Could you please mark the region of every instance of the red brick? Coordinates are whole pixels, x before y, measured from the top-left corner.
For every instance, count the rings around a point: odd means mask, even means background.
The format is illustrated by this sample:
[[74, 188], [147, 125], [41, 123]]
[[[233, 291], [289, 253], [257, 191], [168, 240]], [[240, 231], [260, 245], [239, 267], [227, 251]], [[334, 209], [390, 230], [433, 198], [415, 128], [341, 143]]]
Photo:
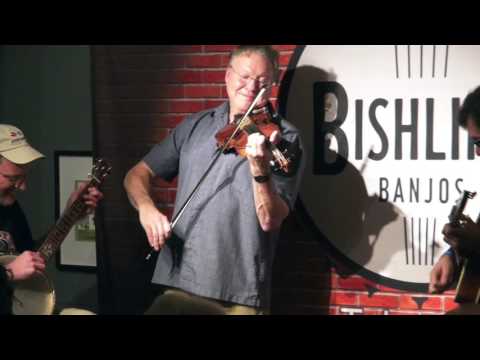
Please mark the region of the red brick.
[[442, 311], [442, 299], [437, 296], [432, 296], [427, 299], [423, 304], [421, 308], [419, 308], [413, 297], [409, 295], [400, 295], [400, 304], [399, 308], [403, 309], [420, 310], [437, 310]]
[[230, 52], [238, 47], [237, 45], [205, 45], [204, 48], [205, 52]]
[[152, 180], [152, 185], [159, 188], [176, 188], [177, 186], [177, 178], [176, 178], [170, 182], [168, 182], [164, 180], [159, 177], [157, 177]]
[[196, 86], [185, 86], [184, 90], [185, 98], [218, 98], [222, 97], [222, 91], [223, 87], [221, 86], [203, 86], [200, 85]]
[[190, 56], [186, 58], [186, 67], [209, 68], [217, 68], [225, 66], [227, 63], [225, 55], [196, 55], [194, 56]]
[[364, 278], [357, 276], [350, 276], [352, 277], [345, 278], [339, 277], [337, 282], [338, 284], [338, 288], [341, 289], [355, 290], [366, 291], [367, 289], [367, 285], [372, 286], [376, 286], [376, 284]]
[[208, 70], [204, 72], [204, 82], [207, 83], [217, 83], [224, 84], [225, 82], [225, 70]]
[[176, 191], [163, 189], [164, 188], [153, 187], [152, 192], [152, 197], [156, 203], [161, 203], [170, 205], [174, 205], [175, 198], [176, 194]]
[[446, 296], [443, 297], [444, 304], [443, 306], [444, 312], [447, 312], [455, 309], [460, 306], [459, 305], [459, 304], [454, 301], [454, 297]]
[[279, 60], [279, 65], [282, 66], [288, 66], [288, 65], [290, 62], [291, 55], [289, 54], [285, 55], [280, 55]]
[[272, 106], [276, 109], [278, 109], [278, 100], [276, 99], [270, 99]]
[[99, 123], [99, 128], [106, 128], [108, 132], [113, 128], [126, 130], [127, 133], [138, 128], [147, 129], [153, 125], [160, 128], [171, 129], [177, 126], [182, 121], [185, 119], [185, 115], [163, 114], [117, 114], [105, 113], [103, 114], [97, 114], [96, 119], [98, 125]]
[[330, 274], [330, 278], [331, 280], [330, 285], [332, 289], [337, 289], [338, 287], [338, 275], [333, 273]]
[[298, 45], [274, 45], [273, 47], [278, 51], [286, 51], [295, 50], [297, 46]]
[[97, 86], [106, 84], [119, 85], [130, 85], [141, 84], [141, 86], [159, 84], [166, 84], [197, 83], [202, 83], [204, 80], [203, 70], [184, 70], [171, 70], [167, 71], [163, 70], [155, 71], [133, 71], [129, 70], [114, 74], [110, 71], [104, 71], [100, 68], [96, 68], [94, 76]]
[[169, 112], [174, 113], [195, 113], [206, 109], [205, 104], [206, 103], [202, 100], [194, 101], [196, 100], [177, 100], [173, 101], [169, 101]]
[[358, 305], [358, 295], [354, 293], [342, 292], [336, 291], [332, 291], [330, 295], [330, 303], [336, 305]]
[[329, 307], [329, 315], [339, 315], [339, 311], [338, 307]]
[[227, 98], [228, 96], [226, 86], [222, 86], [221, 95], [223, 98]]
[[152, 85], [148, 86], [142, 85], [135, 85], [131, 86], [125, 85], [106, 85], [102, 86], [98, 86], [95, 90], [97, 99], [108, 99], [112, 98], [121, 99], [145, 99], [168, 98], [184, 98], [184, 90], [182, 86], [176, 85]]
[[204, 76], [203, 71], [191, 70], [176, 70], [171, 72], [170, 73], [168, 79], [170, 83], [200, 83], [204, 81]]
[[456, 294], [456, 290], [454, 289], [450, 290], [448, 290], [443, 293], [444, 295], [455, 296]]
[[139, 114], [146, 113], [161, 113], [169, 111], [169, 106], [168, 102], [164, 101], [146, 100], [131, 100], [133, 101], [125, 100], [115, 100], [113, 101], [97, 101], [95, 105], [96, 107], [96, 112], [100, 114], [105, 113], [123, 114], [124, 113], [135, 113]]
[[370, 297], [364, 294], [359, 295], [360, 304], [364, 306], [373, 307], [394, 308], [398, 308], [399, 304], [399, 296], [395, 295], [383, 295], [375, 294]]
[[419, 315], [421, 314], [417, 311], [413, 311], [395, 310], [388, 310], [388, 314], [386, 315]]

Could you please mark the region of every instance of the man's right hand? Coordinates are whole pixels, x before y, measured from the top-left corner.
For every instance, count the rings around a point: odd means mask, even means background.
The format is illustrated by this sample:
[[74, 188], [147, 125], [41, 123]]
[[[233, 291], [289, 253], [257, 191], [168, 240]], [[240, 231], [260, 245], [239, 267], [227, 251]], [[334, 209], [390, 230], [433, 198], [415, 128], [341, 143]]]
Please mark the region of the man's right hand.
[[21, 280], [25, 280], [34, 276], [40, 274], [44, 273], [46, 266], [44, 258], [37, 252], [25, 251], [14, 260], [5, 266], [8, 269], [12, 272], [14, 281]]
[[155, 249], [155, 251], [160, 251], [164, 245], [166, 241], [171, 235], [171, 228], [170, 223], [167, 217], [160, 212], [158, 210], [154, 205], [149, 204], [145, 204], [138, 207], [140, 223], [141, 223], [147, 235], [148, 241], [151, 247]]
[[453, 280], [455, 272], [455, 259], [448, 255], [442, 255], [431, 271], [430, 276], [429, 292], [433, 294], [438, 294], [444, 292], [451, 284]]

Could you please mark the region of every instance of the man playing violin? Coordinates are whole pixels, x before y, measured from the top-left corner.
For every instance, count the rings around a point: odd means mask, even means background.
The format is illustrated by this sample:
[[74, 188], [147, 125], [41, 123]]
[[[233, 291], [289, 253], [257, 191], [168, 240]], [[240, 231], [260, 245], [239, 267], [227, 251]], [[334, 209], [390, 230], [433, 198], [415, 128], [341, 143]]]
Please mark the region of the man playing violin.
[[[220, 155], [192, 198], [173, 229], [169, 219], [157, 209], [151, 195], [151, 181], [157, 176], [169, 182], [178, 176], [178, 184], [174, 216], [202, 178], [218, 151], [215, 135], [229, 124], [248, 111], [255, 99], [255, 107], [266, 107], [278, 74], [278, 53], [269, 46], [245, 45], [233, 51], [225, 76], [228, 101], [218, 107], [189, 116], [163, 141], [157, 145], [126, 175], [124, 183], [130, 202], [139, 211], [139, 220], [146, 233], [150, 246], [159, 252], [152, 282], [161, 287], [161, 294], [146, 313], [151, 314], [257, 314], [268, 313], [270, 305], [270, 291], [273, 260], [280, 227], [294, 206], [304, 166], [299, 132], [295, 127], [275, 114], [274, 118], [280, 131], [272, 133], [268, 138], [259, 132], [249, 134], [245, 147], [245, 157], [238, 156], [235, 152], [227, 152]], [[289, 174], [271, 168], [272, 155], [269, 144], [281, 139], [298, 146], [297, 167]]]

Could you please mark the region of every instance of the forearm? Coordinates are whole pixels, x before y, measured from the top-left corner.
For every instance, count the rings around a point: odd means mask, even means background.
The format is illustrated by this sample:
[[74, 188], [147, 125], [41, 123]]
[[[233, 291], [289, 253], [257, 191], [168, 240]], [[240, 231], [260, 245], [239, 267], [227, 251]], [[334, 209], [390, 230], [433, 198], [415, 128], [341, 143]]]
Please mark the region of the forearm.
[[279, 229], [282, 223], [289, 213], [289, 209], [286, 203], [277, 193], [271, 179], [263, 183], [258, 183], [257, 181], [253, 180], [254, 197], [257, 216], [262, 229], [267, 232]]
[[127, 195], [130, 202], [133, 207], [138, 210], [141, 206], [150, 205], [154, 206], [154, 203], [151, 197], [150, 192], [151, 186], [150, 184], [151, 176], [145, 169], [141, 169], [138, 164], [128, 172], [124, 180], [124, 186], [126, 190]]

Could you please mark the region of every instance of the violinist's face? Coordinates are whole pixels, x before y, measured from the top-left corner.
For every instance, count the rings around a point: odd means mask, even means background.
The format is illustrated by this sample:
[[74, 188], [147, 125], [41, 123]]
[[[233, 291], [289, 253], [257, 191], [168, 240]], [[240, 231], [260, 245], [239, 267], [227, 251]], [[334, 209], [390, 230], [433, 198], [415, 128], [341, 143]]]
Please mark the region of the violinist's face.
[[258, 93], [263, 86], [268, 88], [256, 106], [263, 106], [268, 100], [271, 93], [271, 86], [273, 74], [273, 70], [271, 65], [267, 59], [262, 55], [254, 52], [242, 54], [233, 58], [229, 67], [226, 72], [226, 87], [230, 105], [230, 114], [231, 120], [235, 114], [242, 114], [246, 112]]

